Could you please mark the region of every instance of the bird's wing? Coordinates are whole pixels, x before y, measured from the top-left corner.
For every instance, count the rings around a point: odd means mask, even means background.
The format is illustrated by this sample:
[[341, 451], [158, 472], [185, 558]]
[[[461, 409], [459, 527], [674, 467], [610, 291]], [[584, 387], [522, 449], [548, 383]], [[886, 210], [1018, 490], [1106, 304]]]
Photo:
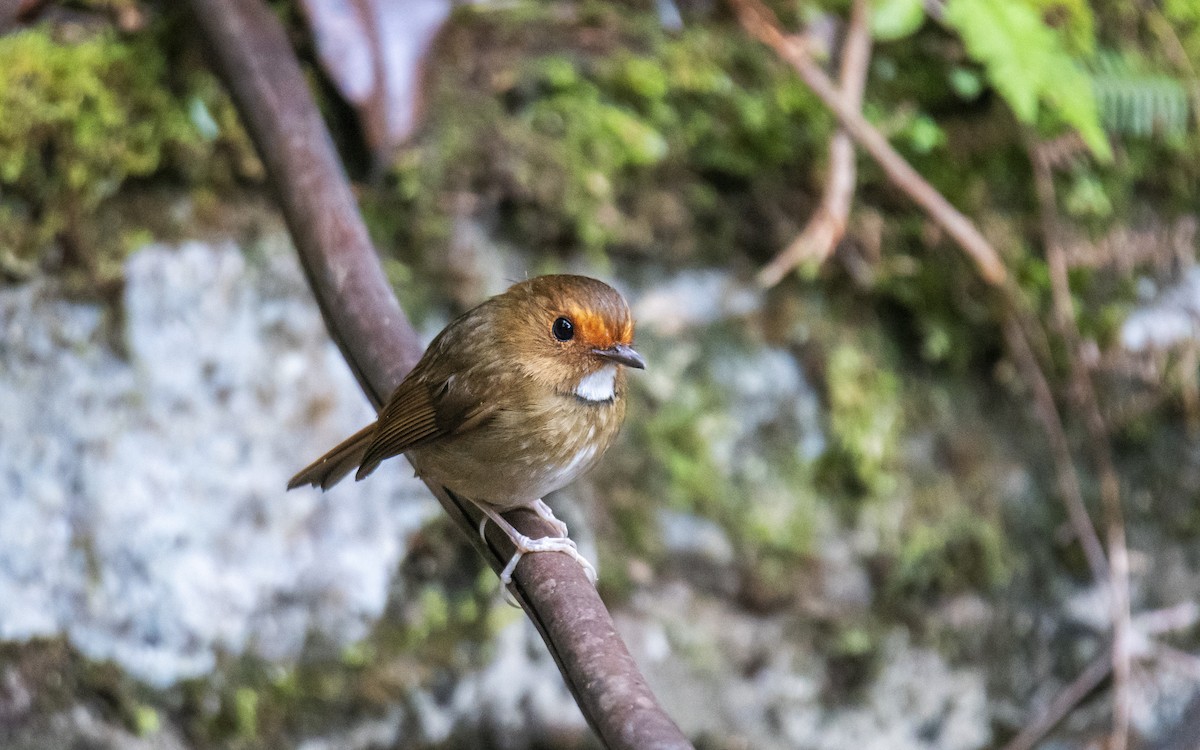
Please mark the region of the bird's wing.
[[373, 437], [363, 456], [356, 478], [361, 479], [373, 471], [383, 460], [440, 437], [459, 434], [481, 426], [492, 417], [497, 409], [460, 384], [461, 380], [452, 375], [437, 382], [417, 377], [409, 377], [395, 391], [379, 415]]

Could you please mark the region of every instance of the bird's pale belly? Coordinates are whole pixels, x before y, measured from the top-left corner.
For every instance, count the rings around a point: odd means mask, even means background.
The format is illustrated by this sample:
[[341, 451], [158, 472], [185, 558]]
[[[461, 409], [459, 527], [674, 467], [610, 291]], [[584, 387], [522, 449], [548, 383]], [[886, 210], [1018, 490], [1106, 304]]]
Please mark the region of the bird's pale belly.
[[527, 412], [501, 412], [491, 424], [469, 433], [411, 449], [407, 454], [418, 475], [425, 479], [442, 485], [459, 495], [503, 509], [526, 505], [564, 486], [589, 469], [605, 451], [618, 431], [620, 416], [611, 404], [581, 405], [570, 399], [542, 419], [532, 423], [544, 425], [542, 429], [530, 432]]

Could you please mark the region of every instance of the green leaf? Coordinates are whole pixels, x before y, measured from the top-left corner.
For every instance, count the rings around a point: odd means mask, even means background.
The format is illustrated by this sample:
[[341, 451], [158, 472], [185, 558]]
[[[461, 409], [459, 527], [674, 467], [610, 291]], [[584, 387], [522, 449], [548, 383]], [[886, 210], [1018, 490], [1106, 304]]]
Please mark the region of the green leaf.
[[918, 30], [925, 20], [924, 0], [875, 0], [872, 4], [871, 29], [873, 38], [884, 41], [895, 41], [906, 37]]
[[[1045, 23], [1036, 8], [1018, 0], [948, 0], [945, 15], [946, 21], [958, 31], [970, 56], [985, 67], [989, 82], [1008, 104], [1019, 120], [1034, 125], [1057, 118], [1078, 131], [1096, 157], [1104, 161], [1111, 159], [1111, 151], [1097, 114], [1096, 104], [1089, 77], [1077, 60], [1069, 54], [1061, 35]], [[1054, 116], [1043, 120], [1039, 115], [1044, 114]]]
[[983, 83], [976, 72], [964, 67], [956, 67], [950, 71], [948, 79], [951, 87], [960, 98], [966, 101], [973, 101], [982, 93]]

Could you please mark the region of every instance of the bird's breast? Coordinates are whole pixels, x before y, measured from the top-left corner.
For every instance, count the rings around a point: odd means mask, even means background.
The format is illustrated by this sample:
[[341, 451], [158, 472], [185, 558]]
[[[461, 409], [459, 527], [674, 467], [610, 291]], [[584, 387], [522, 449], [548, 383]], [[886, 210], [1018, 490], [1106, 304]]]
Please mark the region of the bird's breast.
[[594, 465], [609, 447], [618, 432], [624, 413], [624, 402], [620, 397], [607, 402], [587, 402], [573, 395], [552, 394], [527, 401], [519, 408], [501, 409], [487, 425], [461, 435], [438, 440], [409, 452], [420, 475], [438, 482], [461, 494], [502, 508], [524, 504], [565, 486]]

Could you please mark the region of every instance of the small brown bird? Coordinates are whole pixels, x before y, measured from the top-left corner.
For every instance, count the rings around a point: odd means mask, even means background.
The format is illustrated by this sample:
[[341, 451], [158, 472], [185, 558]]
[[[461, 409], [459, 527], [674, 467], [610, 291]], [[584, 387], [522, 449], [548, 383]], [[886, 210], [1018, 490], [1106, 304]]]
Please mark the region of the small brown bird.
[[[419, 476], [473, 502], [512, 539], [517, 551], [500, 576], [505, 586], [523, 553], [548, 551], [565, 552], [581, 563], [594, 582], [595, 571], [567, 537], [567, 530], [541, 498], [564, 486], [595, 464], [616, 437], [625, 414], [625, 367], [645, 368], [645, 361], [632, 347], [633, 325], [629, 307], [619, 293], [603, 282], [583, 276], [553, 274], [521, 282], [456, 318], [434, 339], [419, 362], [391, 396], [374, 423], [357, 432], [291, 479], [288, 489], [307, 484], [327, 489], [355, 469], [358, 481], [370, 474], [384, 460], [404, 452]], [[561, 536], [533, 539], [519, 533], [499, 513], [525, 506], [553, 524]]]

